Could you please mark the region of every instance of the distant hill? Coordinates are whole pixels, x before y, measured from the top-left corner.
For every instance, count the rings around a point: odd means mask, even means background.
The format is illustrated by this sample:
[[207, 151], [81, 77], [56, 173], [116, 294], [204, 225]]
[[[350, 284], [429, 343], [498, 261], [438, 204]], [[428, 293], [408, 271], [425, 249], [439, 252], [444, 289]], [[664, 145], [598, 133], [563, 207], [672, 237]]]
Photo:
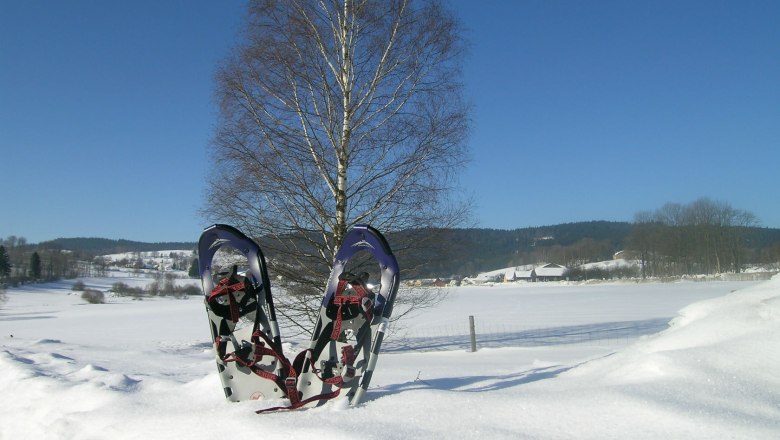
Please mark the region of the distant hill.
[[[419, 258], [428, 261], [423, 272], [405, 275], [411, 277], [447, 277], [453, 275], [468, 276], [498, 268], [537, 262], [540, 258], [548, 262], [554, 262], [558, 259], [553, 254], [565, 247], [571, 247], [586, 238], [599, 243], [601, 250], [600, 255], [592, 258], [609, 259], [616, 250], [622, 249], [625, 239], [632, 231], [632, 224], [625, 222], [590, 221], [582, 222], [507, 230], [473, 228], [469, 229], [453, 229], [448, 231], [442, 247], [443, 251], [433, 250], [420, 255]], [[387, 237], [392, 244], [392, 234]], [[403, 268], [403, 261], [399, 261]]]
[[[615, 252], [626, 249], [626, 241], [633, 231], [633, 224], [627, 222], [590, 221], [508, 230], [484, 229], [455, 229], [447, 231], [441, 247], [420, 252], [414, 256], [398, 257], [401, 267], [421, 267], [420, 271], [403, 273], [406, 278], [426, 278], [458, 276], [474, 276], [479, 273], [502, 268], [544, 262], [568, 265], [610, 260]], [[780, 248], [780, 228], [749, 227], [742, 232], [742, 239], [746, 249], [746, 261], [759, 262], [773, 249], [775, 256]], [[392, 246], [393, 233], [387, 236]], [[423, 267], [418, 264], [422, 261], [427, 262]]]
[[98, 255], [111, 254], [129, 252], [148, 252], [175, 249], [190, 249], [195, 250], [198, 244], [194, 242], [168, 242], [150, 243], [127, 240], [122, 239], [116, 240], [101, 238], [80, 238], [60, 238], [44, 242], [38, 244], [40, 248], [59, 249], [74, 251], [80, 251], [91, 254]]

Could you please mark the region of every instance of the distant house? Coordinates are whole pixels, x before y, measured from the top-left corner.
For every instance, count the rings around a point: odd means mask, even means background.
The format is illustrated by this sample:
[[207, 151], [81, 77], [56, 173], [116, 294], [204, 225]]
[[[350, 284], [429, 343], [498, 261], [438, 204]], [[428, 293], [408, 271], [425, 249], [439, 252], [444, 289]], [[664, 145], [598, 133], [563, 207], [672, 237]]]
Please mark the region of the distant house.
[[405, 283], [411, 287], [446, 287], [450, 281], [446, 280], [443, 280], [439, 278], [433, 279], [420, 279], [410, 280]]
[[504, 282], [508, 282], [523, 281], [527, 282], [548, 281], [556, 281], [563, 280], [566, 267], [552, 263], [538, 267], [529, 269], [529, 266], [512, 268], [508, 269], [504, 272]]
[[537, 278], [536, 271], [533, 269], [529, 270], [521, 270], [515, 271], [515, 276], [517, 281], [535, 282]]
[[616, 252], [613, 255], [613, 260], [617, 260], [621, 259], [628, 260], [634, 260], [639, 259], [639, 255], [636, 251], [632, 251], [621, 250]]
[[534, 281], [535, 277], [535, 274], [533, 270], [524, 270], [518, 266], [517, 268], [513, 268], [507, 269], [504, 275], [504, 282], [527, 281]]
[[567, 269], [566, 267], [553, 263], [550, 263], [543, 266], [534, 269], [536, 277], [536, 281], [560, 281], [564, 279], [564, 274]]

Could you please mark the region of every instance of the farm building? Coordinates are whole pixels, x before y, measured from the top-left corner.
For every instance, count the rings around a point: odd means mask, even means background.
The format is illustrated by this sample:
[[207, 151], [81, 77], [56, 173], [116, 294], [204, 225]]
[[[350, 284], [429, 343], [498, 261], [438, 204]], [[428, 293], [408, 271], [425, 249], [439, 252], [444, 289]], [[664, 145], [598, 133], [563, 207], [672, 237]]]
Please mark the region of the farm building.
[[566, 272], [567, 268], [558, 264], [550, 263], [535, 269], [536, 277], [536, 281], [560, 281], [564, 279], [564, 273]]
[[532, 269], [522, 268], [512, 268], [507, 270], [504, 275], [504, 282], [523, 281], [531, 282], [544, 281], [559, 281], [564, 279], [564, 274], [567, 269], [566, 267], [553, 263], [549, 263]]

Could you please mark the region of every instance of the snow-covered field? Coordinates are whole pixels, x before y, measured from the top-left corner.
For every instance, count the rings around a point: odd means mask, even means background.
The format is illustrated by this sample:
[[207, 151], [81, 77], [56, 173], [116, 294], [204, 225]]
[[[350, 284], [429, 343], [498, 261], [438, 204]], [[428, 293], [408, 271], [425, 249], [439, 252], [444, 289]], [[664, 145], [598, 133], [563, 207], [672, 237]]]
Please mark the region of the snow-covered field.
[[[255, 415], [264, 402], [229, 403], [224, 399], [211, 352], [204, 308], [200, 300], [109, 298], [107, 304], [90, 306], [70, 291], [72, 282], [12, 289], [0, 313], [0, 439], [207, 439], [220, 438], [305, 439], [314, 438], [365, 439], [509, 439], [526, 438], [559, 439], [715, 438], [780, 439], [780, 275], [767, 282], [611, 283], [595, 285], [544, 284], [454, 288], [440, 305], [397, 325], [381, 357], [365, 403], [354, 409], [336, 400], [316, 409]], [[479, 351], [468, 352], [468, 315], [475, 316]], [[86, 286], [107, 290], [116, 279], [85, 279]]]

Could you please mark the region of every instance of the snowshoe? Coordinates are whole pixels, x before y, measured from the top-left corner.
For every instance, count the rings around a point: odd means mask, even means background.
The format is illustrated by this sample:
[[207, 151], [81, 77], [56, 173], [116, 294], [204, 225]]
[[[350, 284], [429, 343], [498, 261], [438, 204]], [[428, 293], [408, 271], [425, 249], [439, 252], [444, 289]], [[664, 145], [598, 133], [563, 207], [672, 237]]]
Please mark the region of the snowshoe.
[[[293, 370], [298, 372], [296, 380], [297, 395], [288, 395], [293, 407], [308, 406], [318, 406], [344, 392], [351, 406], [359, 404], [370, 382], [377, 360], [382, 341], [388, 325], [399, 284], [399, 270], [397, 262], [386, 240], [378, 230], [366, 225], [357, 225], [348, 233], [335, 257], [334, 266], [329, 279], [309, 348], [298, 355], [293, 365]], [[371, 285], [366, 272], [356, 275], [346, 270], [348, 261], [358, 254], [365, 256], [364, 251], [368, 252], [370, 259], [378, 263], [379, 285], [375, 287]]]
[[[264, 257], [258, 245], [238, 230], [230, 226], [217, 224], [205, 229], [200, 238], [198, 246], [200, 275], [219, 374], [226, 397], [232, 401], [286, 398], [288, 391], [285, 387], [289, 363], [283, 355], [279, 330], [274, 309]], [[232, 264], [229, 271], [221, 275], [213, 273], [215, 253], [223, 247], [233, 248], [246, 269], [243, 274], [238, 271], [239, 264]]]

